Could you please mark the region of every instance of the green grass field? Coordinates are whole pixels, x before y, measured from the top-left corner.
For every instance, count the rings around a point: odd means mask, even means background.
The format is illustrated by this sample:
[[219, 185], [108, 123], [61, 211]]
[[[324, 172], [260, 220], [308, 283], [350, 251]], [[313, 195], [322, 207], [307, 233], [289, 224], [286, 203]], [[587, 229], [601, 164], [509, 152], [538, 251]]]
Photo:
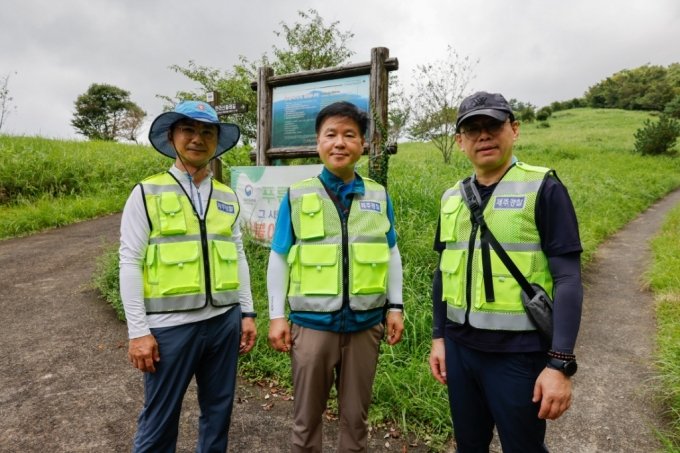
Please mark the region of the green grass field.
[[[393, 347], [383, 345], [374, 388], [374, 400], [370, 415], [372, 423], [390, 420], [399, 423], [404, 431], [416, 433], [436, 448], [451, 432], [445, 388], [431, 378], [427, 362], [431, 340], [431, 279], [437, 260], [432, 245], [441, 193], [459, 179], [471, 173], [471, 168], [461, 152], [456, 152], [451, 164], [445, 166], [438, 151], [428, 143], [399, 144], [399, 153], [391, 158], [388, 189], [394, 202], [398, 237], [404, 268], [404, 297], [406, 304], [404, 341]], [[633, 134], [649, 115], [639, 112], [608, 110], [576, 109], [556, 113], [550, 120], [551, 128], [539, 127], [535, 124], [520, 125], [520, 138], [515, 147], [515, 156], [529, 164], [553, 167], [570, 191], [579, 219], [581, 236], [584, 247], [584, 263], [590, 259], [598, 243], [619, 229], [658, 199], [680, 184], [680, 159], [665, 157], [643, 157], [633, 154]], [[250, 265], [253, 294], [256, 303], [259, 338], [253, 352], [241, 358], [240, 369], [244, 376], [254, 379], [276, 379], [283, 385], [290, 385], [290, 364], [287, 356], [273, 351], [267, 343], [267, 318], [266, 274], [268, 250], [246, 240], [246, 250]], [[115, 254], [102, 258], [98, 274], [103, 291], [110, 299], [116, 297], [117, 263]], [[150, 170], [156, 157], [148, 152], [146, 158]], [[133, 184], [132, 180], [120, 197], [123, 201]], [[12, 236], [2, 223], [2, 237]], [[358, 172], [367, 173], [365, 160]]]

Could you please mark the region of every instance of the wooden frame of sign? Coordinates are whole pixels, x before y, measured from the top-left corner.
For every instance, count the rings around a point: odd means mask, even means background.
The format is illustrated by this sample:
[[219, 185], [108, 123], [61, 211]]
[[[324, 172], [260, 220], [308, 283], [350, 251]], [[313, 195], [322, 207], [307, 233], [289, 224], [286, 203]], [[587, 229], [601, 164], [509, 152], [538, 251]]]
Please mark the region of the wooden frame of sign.
[[[250, 158], [260, 166], [271, 165], [272, 159], [286, 159], [318, 156], [315, 146], [304, 146], [277, 148], [271, 148], [273, 120], [273, 88], [364, 75], [370, 75], [370, 84], [369, 91], [370, 105], [375, 109], [382, 124], [387, 125], [388, 87], [388, 72], [398, 70], [398, 59], [389, 57], [389, 49], [383, 47], [371, 48], [371, 61], [284, 75], [275, 76], [272, 67], [259, 67], [258, 72], [258, 79], [251, 82], [251, 88], [257, 92], [257, 149], [250, 152]], [[368, 112], [371, 119], [369, 129], [370, 142], [365, 145], [365, 152], [372, 156], [379, 154], [382, 135], [374, 123], [372, 113]], [[388, 151], [392, 154], [396, 153], [396, 144], [389, 146]], [[369, 165], [372, 165], [373, 159], [369, 159]]]

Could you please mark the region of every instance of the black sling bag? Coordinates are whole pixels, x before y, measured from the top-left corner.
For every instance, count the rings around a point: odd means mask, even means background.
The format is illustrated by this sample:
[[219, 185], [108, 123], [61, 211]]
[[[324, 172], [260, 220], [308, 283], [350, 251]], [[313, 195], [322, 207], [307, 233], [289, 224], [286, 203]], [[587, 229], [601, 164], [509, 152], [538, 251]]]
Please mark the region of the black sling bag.
[[520, 296], [527, 315], [539, 333], [543, 337], [551, 344], [553, 335], [553, 302], [544, 289], [539, 284], [530, 284], [497, 240], [488, 227], [485, 221], [481, 204], [481, 198], [472, 181], [470, 176], [461, 182], [460, 186], [463, 200], [471, 213], [471, 219], [473, 223], [479, 226], [481, 232], [480, 237], [484, 285], [486, 296], [486, 301], [490, 303], [495, 301], [489, 246], [491, 246], [510, 273], [522, 289]]

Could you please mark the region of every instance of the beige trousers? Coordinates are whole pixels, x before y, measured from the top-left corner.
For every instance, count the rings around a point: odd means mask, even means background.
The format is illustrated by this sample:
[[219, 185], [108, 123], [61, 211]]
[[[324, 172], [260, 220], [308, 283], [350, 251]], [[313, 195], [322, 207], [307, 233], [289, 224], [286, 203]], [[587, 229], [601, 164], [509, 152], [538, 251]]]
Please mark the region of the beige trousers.
[[360, 332], [348, 333], [338, 333], [316, 330], [293, 324], [291, 329], [292, 343], [291, 357], [294, 392], [294, 419], [291, 452], [296, 453], [322, 453], [322, 416], [326, 409], [330, 390], [334, 381], [338, 395], [338, 414], [339, 420], [338, 453], [367, 451], [367, 416], [372, 394], [372, 388], [378, 357], [380, 342], [383, 336], [384, 326], [380, 324]]

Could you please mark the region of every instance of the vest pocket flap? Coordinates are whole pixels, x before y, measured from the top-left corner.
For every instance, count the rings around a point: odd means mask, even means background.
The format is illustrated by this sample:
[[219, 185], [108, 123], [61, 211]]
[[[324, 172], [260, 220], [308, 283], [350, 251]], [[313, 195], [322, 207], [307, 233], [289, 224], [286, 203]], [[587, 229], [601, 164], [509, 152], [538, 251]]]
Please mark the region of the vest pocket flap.
[[158, 247], [154, 244], [152, 244], [147, 247], [145, 260], [146, 258], [146, 266], [148, 267], [152, 267], [154, 263], [156, 254], [156, 247]]
[[459, 196], [450, 196], [442, 208], [442, 214], [448, 216], [457, 212], [461, 208], [462, 204], [462, 198]]
[[159, 259], [161, 263], [168, 265], [176, 265], [180, 266], [186, 263], [190, 263], [198, 260], [199, 256], [199, 244], [194, 242], [181, 242], [177, 243], [159, 244]]
[[358, 263], [365, 264], [372, 264], [385, 263], [389, 262], [390, 256], [389, 245], [382, 243], [378, 243], [374, 244], [370, 243], [358, 243], [356, 244], [351, 244], [352, 251], [354, 260]]
[[299, 247], [299, 245], [295, 244], [296, 245], [292, 245], [288, 253], [287, 258], [287, 262], [290, 266], [291, 265], [296, 261]]
[[443, 273], [452, 274], [456, 274], [459, 270], [462, 263], [465, 250], [444, 250], [442, 254], [440, 265], [440, 269]]
[[[527, 252], [514, 252], [508, 251], [507, 253], [511, 259], [523, 276], [528, 277], [531, 275], [533, 264], [533, 253]], [[491, 251], [491, 264], [493, 276], [508, 277], [512, 276], [505, 265], [495, 252]], [[483, 273], [483, 264], [481, 258], [478, 261], [478, 270], [480, 274]]]
[[337, 245], [333, 244], [325, 244], [323, 245], [306, 245], [300, 248], [300, 261], [303, 266], [334, 266], [337, 262]]
[[160, 207], [161, 211], [167, 214], [174, 214], [181, 211], [181, 205], [178, 194], [174, 192], [162, 192], [160, 199]]
[[213, 245], [216, 250], [219, 257], [220, 258], [225, 261], [237, 261], [238, 257], [236, 245], [235, 243], [224, 241], [213, 241]]
[[315, 193], [307, 193], [302, 196], [301, 207], [301, 212], [308, 214], [313, 215], [318, 212], [322, 209], [322, 204], [319, 196]]

